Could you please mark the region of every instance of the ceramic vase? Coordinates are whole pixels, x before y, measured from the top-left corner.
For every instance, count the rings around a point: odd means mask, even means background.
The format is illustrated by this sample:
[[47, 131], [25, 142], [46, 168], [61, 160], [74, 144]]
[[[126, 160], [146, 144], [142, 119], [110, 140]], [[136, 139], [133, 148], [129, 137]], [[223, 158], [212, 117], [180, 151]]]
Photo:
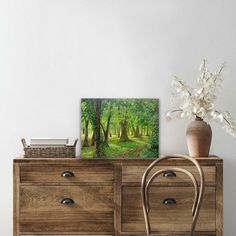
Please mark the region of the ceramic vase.
[[187, 127], [186, 136], [187, 140], [187, 144], [189, 152], [190, 157], [208, 157], [210, 149], [212, 137], [212, 130], [209, 124], [208, 124], [202, 119], [198, 117], [195, 120], [190, 123]]

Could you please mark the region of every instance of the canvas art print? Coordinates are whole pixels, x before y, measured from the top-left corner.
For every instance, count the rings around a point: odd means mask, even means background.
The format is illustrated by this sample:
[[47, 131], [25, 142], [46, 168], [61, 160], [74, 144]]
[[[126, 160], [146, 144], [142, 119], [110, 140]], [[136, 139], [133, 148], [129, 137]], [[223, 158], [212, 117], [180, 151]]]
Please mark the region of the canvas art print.
[[81, 100], [81, 157], [86, 158], [141, 158], [158, 157], [159, 151], [159, 99], [90, 99], [86, 98]]

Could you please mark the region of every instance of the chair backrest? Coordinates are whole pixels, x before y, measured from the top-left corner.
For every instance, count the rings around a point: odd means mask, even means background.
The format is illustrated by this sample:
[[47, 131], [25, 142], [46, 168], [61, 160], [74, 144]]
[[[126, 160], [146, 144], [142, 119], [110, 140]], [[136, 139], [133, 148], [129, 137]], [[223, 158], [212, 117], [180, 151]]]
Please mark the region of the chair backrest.
[[[180, 172], [186, 174], [191, 180], [193, 184], [195, 191], [192, 209], [192, 215], [191, 236], [192, 236], [194, 232], [200, 209], [202, 201], [204, 190], [204, 174], [201, 167], [197, 161], [197, 160], [193, 158], [188, 156], [175, 154], [176, 155], [167, 155], [159, 158], [152, 162], [148, 167], [144, 173], [142, 178], [141, 185], [141, 197], [143, 210], [146, 229], [146, 234], [150, 234], [152, 233], [150, 224], [149, 215], [150, 211], [149, 196], [149, 192], [150, 186], [154, 179], [160, 175], [161, 174], [168, 172], [168, 173], [175, 172]], [[171, 168], [164, 168], [159, 170], [152, 174], [150, 178], [148, 178], [150, 173], [156, 165], [163, 160], [172, 159], [177, 159], [175, 158], [184, 159], [193, 163], [198, 171], [200, 178], [200, 184], [199, 188], [196, 180], [192, 173], [185, 169], [176, 167]]]

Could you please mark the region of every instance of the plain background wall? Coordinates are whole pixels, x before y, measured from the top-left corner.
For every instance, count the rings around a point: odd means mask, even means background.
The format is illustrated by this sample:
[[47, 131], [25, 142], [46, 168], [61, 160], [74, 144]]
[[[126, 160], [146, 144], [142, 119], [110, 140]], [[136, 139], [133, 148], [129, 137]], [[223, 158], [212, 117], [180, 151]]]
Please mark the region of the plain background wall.
[[[176, 74], [190, 82], [196, 78], [201, 59], [208, 58], [213, 71], [222, 61], [227, 61], [228, 65], [222, 92], [217, 103], [219, 108], [230, 111], [236, 119], [235, 92], [236, 58], [236, 1], [230, 0], [110, 0], [0, 0], [0, 145], [1, 149], [0, 168], [0, 236], [12, 236], [12, 159], [23, 154], [20, 139], [34, 137], [78, 137], [80, 128], [80, 97], [160, 97], [160, 153], [187, 153], [185, 138], [186, 120], [176, 120], [167, 124], [163, 114], [170, 106], [171, 82], [172, 76]], [[224, 157], [224, 194], [225, 236], [234, 236], [236, 228], [235, 224], [236, 214], [235, 198], [236, 158], [235, 140], [217, 125], [213, 124], [213, 139], [211, 153]]]

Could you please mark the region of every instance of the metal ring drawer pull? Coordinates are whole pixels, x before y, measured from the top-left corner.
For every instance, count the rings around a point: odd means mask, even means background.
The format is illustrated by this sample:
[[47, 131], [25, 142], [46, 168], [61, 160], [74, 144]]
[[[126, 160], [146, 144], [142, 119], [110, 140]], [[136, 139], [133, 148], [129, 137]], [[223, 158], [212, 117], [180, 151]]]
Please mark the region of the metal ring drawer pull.
[[65, 198], [61, 200], [61, 204], [67, 205], [71, 205], [75, 203], [73, 199], [69, 198]]
[[176, 173], [173, 171], [167, 171], [163, 173], [163, 177], [176, 177]]
[[65, 171], [61, 173], [61, 176], [64, 177], [74, 177], [74, 173], [70, 171]]
[[163, 200], [163, 204], [168, 205], [172, 205], [176, 204], [176, 200], [172, 198], [168, 198]]

